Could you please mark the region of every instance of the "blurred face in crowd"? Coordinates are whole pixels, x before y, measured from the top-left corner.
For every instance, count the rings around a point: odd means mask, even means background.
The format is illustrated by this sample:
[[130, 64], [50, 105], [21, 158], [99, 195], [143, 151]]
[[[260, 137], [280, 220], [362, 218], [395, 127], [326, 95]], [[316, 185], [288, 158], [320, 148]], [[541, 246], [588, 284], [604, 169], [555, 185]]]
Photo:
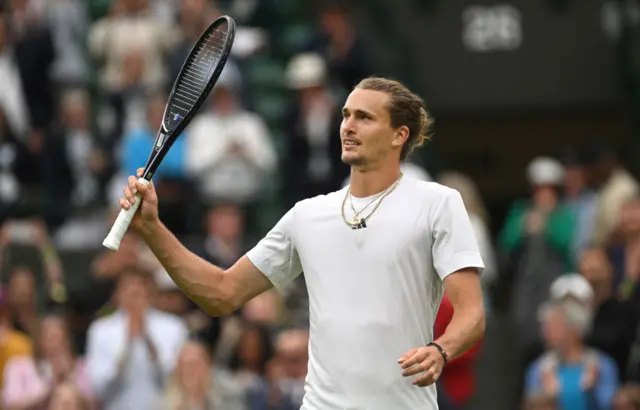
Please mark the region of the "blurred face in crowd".
[[563, 351], [574, 341], [577, 335], [576, 330], [571, 328], [567, 322], [564, 312], [555, 306], [546, 312], [542, 322], [542, 329], [544, 338], [547, 345], [550, 349], [557, 351]]
[[189, 388], [190, 385], [201, 383], [207, 381], [210, 376], [211, 366], [211, 361], [207, 352], [201, 343], [190, 341], [182, 349], [179, 357], [176, 371], [179, 384], [185, 388]]
[[35, 279], [31, 270], [27, 268], [23, 267], [13, 271], [9, 283], [9, 295], [11, 302], [14, 306], [27, 306], [34, 303], [35, 299]]
[[227, 86], [219, 86], [215, 88], [212, 99], [212, 106], [216, 112], [223, 115], [227, 115], [231, 114], [235, 111], [236, 105], [236, 98], [235, 91], [231, 88]]
[[41, 351], [45, 357], [52, 357], [58, 354], [68, 353], [70, 349], [68, 336], [65, 324], [62, 318], [50, 316], [42, 320], [40, 328], [39, 343]]
[[390, 101], [390, 96], [382, 92], [357, 88], [351, 92], [343, 108], [343, 119], [340, 130], [342, 146], [342, 161], [348, 165], [360, 167], [364, 170], [377, 168], [379, 164], [383, 163], [389, 156], [394, 154], [393, 150], [401, 148], [403, 141], [399, 142], [395, 137], [395, 132], [391, 125], [389, 113], [387, 108]]
[[117, 300], [119, 307], [128, 312], [134, 312], [139, 313], [144, 311], [149, 305], [150, 288], [149, 279], [143, 275], [127, 272], [121, 276], [118, 284], [117, 295]]
[[69, 95], [67, 99], [63, 99], [62, 116], [65, 127], [66, 126], [73, 129], [85, 129], [89, 128], [90, 108], [90, 103], [87, 96], [79, 93], [73, 95]]
[[48, 408], [50, 410], [83, 410], [85, 407], [83, 403], [82, 398], [78, 390], [70, 383], [65, 383], [57, 386], [53, 391], [50, 404]]
[[601, 290], [608, 289], [611, 287], [612, 275], [612, 267], [604, 250], [600, 248], [592, 248], [585, 251], [580, 262], [579, 270], [585, 279], [589, 282], [596, 293]]
[[618, 216], [618, 227], [622, 235], [627, 238], [637, 236], [640, 232], [640, 200], [636, 199], [624, 205], [621, 209]]
[[221, 205], [215, 207], [209, 211], [206, 222], [208, 233], [222, 239], [235, 239], [241, 236], [244, 229], [244, 226], [242, 212], [238, 206], [232, 205]]
[[300, 330], [290, 330], [282, 333], [278, 340], [276, 348], [276, 357], [283, 370], [286, 377], [296, 379], [300, 379], [304, 378], [307, 372], [308, 352], [308, 332]]
[[280, 296], [276, 291], [272, 290], [272, 291], [265, 292], [257, 296], [246, 303], [242, 311], [244, 318], [248, 321], [259, 324], [264, 325], [274, 324], [278, 322], [279, 318]]
[[587, 183], [585, 171], [583, 167], [578, 165], [565, 166], [564, 181], [565, 191], [566, 195], [570, 197], [574, 197], [580, 194], [586, 186]]
[[251, 370], [259, 373], [262, 363], [266, 358], [264, 357], [266, 353], [262, 338], [259, 330], [255, 328], [248, 328], [242, 335], [238, 343], [238, 354], [241, 365], [243, 368]]
[[536, 208], [545, 211], [549, 212], [556, 208], [558, 201], [558, 196], [557, 187], [550, 185], [534, 185], [533, 188], [533, 197], [532, 195], [533, 202]]
[[347, 37], [350, 28], [350, 24], [348, 20], [348, 16], [341, 10], [338, 8], [330, 8], [321, 13], [320, 24], [322, 29], [325, 34], [338, 37]]

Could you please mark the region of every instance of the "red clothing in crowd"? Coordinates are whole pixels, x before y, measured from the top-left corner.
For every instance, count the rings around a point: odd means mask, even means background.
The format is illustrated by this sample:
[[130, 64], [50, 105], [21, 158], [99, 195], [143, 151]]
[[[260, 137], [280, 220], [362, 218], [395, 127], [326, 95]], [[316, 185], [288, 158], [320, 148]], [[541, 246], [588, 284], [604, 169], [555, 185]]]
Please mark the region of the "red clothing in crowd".
[[[476, 386], [476, 381], [474, 368], [475, 364], [475, 360], [481, 348], [481, 341], [478, 341], [475, 345], [459, 357], [447, 363], [440, 378], [441, 385], [448, 395], [453, 404], [460, 405], [465, 404], [472, 397], [475, 392]], [[450, 300], [445, 293], [436, 317], [434, 328], [434, 335], [436, 339], [444, 333], [453, 316], [454, 309]]]

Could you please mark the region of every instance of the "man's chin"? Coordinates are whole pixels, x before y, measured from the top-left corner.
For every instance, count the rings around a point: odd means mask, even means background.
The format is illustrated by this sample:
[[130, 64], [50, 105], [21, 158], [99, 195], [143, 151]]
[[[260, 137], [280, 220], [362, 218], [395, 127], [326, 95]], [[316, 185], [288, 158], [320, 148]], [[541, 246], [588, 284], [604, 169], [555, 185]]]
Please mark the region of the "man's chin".
[[361, 165], [363, 161], [361, 157], [353, 155], [351, 155], [343, 153], [341, 157], [342, 162], [347, 165], [354, 166]]

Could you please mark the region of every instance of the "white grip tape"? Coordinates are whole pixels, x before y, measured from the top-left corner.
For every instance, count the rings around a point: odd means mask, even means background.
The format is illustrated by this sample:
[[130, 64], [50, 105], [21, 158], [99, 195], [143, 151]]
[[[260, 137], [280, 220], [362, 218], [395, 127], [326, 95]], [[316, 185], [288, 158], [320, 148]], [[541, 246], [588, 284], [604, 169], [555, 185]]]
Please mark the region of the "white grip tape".
[[[121, 210], [109, 233], [103, 242], [103, 246], [114, 251], [119, 249], [121, 241], [129, 226], [131, 221], [142, 201], [140, 194], [135, 194], [136, 201], [130, 208]], [[151, 182], [143, 178], [139, 178], [138, 182], [147, 185]]]

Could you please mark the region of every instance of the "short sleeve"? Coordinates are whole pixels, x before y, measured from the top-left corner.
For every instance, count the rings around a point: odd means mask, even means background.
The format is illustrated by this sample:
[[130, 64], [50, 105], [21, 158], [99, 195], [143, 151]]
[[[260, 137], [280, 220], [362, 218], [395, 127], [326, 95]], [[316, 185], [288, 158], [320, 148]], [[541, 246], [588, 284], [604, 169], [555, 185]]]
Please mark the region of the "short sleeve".
[[454, 190], [448, 190], [445, 196], [432, 214], [431, 224], [432, 228], [432, 255], [434, 267], [443, 281], [449, 274], [465, 268], [477, 268], [482, 271], [484, 264], [480, 254], [479, 248], [473, 227], [459, 192]]
[[249, 259], [273, 284], [276, 288], [281, 289], [295, 279], [302, 271], [301, 263], [295, 246], [293, 234], [294, 214], [294, 208], [287, 212], [265, 237], [252, 249], [246, 254]]

